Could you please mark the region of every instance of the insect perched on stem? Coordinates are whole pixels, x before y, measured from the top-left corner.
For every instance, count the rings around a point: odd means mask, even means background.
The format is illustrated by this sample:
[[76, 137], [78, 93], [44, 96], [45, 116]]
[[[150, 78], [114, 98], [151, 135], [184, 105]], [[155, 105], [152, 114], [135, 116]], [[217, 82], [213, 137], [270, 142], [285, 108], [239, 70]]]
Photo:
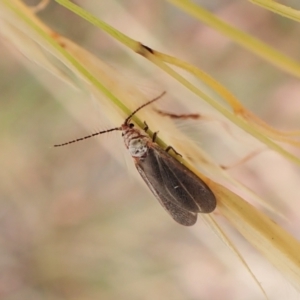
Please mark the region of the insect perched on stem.
[[125, 145], [133, 159], [136, 167], [141, 176], [159, 202], [175, 221], [182, 225], [189, 226], [194, 225], [197, 220], [197, 213], [212, 213], [216, 207], [216, 199], [213, 193], [207, 185], [202, 180], [186, 167], [167, 152], [171, 149], [178, 155], [180, 155], [170, 146], [164, 150], [155, 142], [157, 134], [156, 131], [151, 139], [147, 133], [148, 127], [145, 121], [145, 126], [144, 130], [134, 129], [134, 124], [130, 122], [132, 117], [140, 110], [161, 98], [165, 92], [158, 97], [144, 104], [131, 113], [120, 127], [118, 127], [103, 131], [81, 138], [54, 146], [57, 147], [67, 145], [79, 141], [101, 134], [113, 131], [122, 131], [122, 135]]

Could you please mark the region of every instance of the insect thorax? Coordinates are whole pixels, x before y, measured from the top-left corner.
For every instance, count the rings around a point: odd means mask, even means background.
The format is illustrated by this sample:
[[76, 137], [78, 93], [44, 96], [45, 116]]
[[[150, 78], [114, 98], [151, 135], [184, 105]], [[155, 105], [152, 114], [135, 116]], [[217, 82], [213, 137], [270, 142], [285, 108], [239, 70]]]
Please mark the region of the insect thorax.
[[140, 158], [146, 155], [148, 148], [149, 137], [146, 137], [148, 136], [142, 134], [139, 130], [135, 129], [128, 129], [123, 131], [123, 137], [125, 145], [130, 153], [131, 156], [134, 157]]

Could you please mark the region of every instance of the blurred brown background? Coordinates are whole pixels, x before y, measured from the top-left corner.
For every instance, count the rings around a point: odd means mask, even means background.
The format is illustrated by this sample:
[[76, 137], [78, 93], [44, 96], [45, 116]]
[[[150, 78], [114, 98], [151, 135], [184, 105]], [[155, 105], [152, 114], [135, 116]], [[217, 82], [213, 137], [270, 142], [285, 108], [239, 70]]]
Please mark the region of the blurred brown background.
[[[264, 299], [254, 282], [235, 256], [201, 220], [192, 228], [180, 227], [166, 214], [142, 182], [130, 177], [124, 158], [126, 154], [117, 133], [103, 138], [103, 142], [120, 149], [121, 160], [117, 162], [93, 139], [69, 147], [54, 149], [51, 145], [86, 135], [105, 126], [92, 103], [45, 71], [26, 59], [4, 39], [0, 39], [0, 129], [1, 138], [0, 173], [0, 299], [7, 299], [186, 299]], [[276, 128], [288, 130], [300, 128], [300, 89], [299, 80], [273, 67], [164, 1], [158, 0], [102, 1], [75, 1], [80, 5], [108, 23], [137, 40], [186, 60], [202, 68], [231, 90], [247, 107]], [[299, 170], [275, 154], [263, 154], [252, 162], [232, 173], [287, 216], [287, 220], [278, 220], [298, 238], [299, 219], [296, 212], [299, 207]], [[204, 0], [196, 2], [224, 20], [258, 38], [296, 60], [300, 61], [300, 28], [298, 24], [271, 13], [244, 1], [213, 1]], [[93, 26], [51, 1], [50, 5], [37, 15], [56, 31], [81, 45], [108, 63], [128, 72], [141, 72], [133, 58], [122, 47]], [[217, 216], [223, 224], [272, 299], [297, 299], [297, 294], [264, 259], [222, 220], [221, 216]], [[298, 1], [281, 1], [285, 4], [299, 9]], [[32, 6], [37, 1], [25, 1]], [[151, 78], [157, 75], [144, 72]], [[72, 106], [72, 114], [67, 108]]]

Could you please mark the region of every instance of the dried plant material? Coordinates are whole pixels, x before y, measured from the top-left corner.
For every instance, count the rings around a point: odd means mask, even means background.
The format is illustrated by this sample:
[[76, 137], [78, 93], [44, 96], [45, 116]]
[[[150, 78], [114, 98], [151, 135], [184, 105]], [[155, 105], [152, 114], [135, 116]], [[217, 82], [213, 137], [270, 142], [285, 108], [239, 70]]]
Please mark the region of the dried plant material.
[[[272, 128], [260, 120], [250, 112], [243, 107], [235, 97], [210, 76], [185, 62], [180, 61], [180, 60], [158, 52], [134, 40], [102, 21], [96, 18], [78, 6], [68, 1], [62, 0], [56, 0], [58, 2], [103, 30], [114, 38], [122, 43], [132, 50], [148, 59], [191, 91], [204, 100], [241, 128], [255, 137], [272, 149], [294, 162], [296, 164], [300, 165], [300, 159], [284, 149], [279, 145], [273, 142], [271, 138], [291, 144], [295, 146], [300, 146], [299, 142], [287, 137], [290, 135], [298, 135], [300, 132], [284, 133]], [[172, 68], [165, 64], [165, 60], [169, 63], [180, 67], [190, 72], [202, 80], [212, 88], [226, 100], [233, 108], [235, 114], [233, 114], [197, 87], [187, 80]], [[262, 135], [260, 131], [264, 132]]]
[[279, 226], [260, 212], [236, 195], [220, 186], [217, 189], [217, 196], [223, 200], [219, 202], [219, 208], [223, 215], [231, 222], [234, 227], [238, 229], [249, 242], [255, 247], [278, 269], [290, 280], [299, 291], [300, 285], [299, 281], [300, 275], [300, 262], [299, 251], [300, 243], [292, 236], [285, 231]]
[[286, 17], [295, 21], [300, 22], [300, 11], [274, 1], [268, 0], [248, 0], [251, 2], [262, 7], [280, 15]]
[[[32, 11], [28, 9], [17, 0], [9, 1], [1, 0], [0, 5], [0, 13], [5, 25], [4, 30], [9, 30], [7, 37], [23, 52], [32, 60], [36, 59], [38, 63], [64, 80], [88, 92], [104, 106], [103, 113], [110, 118], [112, 122], [118, 124], [136, 108], [137, 104], [145, 103], [147, 99], [135, 86], [132, 82], [125, 79], [115, 70], [73, 42], [53, 31], [45, 25], [33, 15]], [[214, 176], [230, 182], [221, 168], [214, 168], [214, 164], [203, 155], [201, 150], [197, 147], [182, 133], [176, 127], [173, 122], [154, 113], [154, 112], [142, 112], [133, 120], [139, 127], [143, 127], [143, 121], [149, 119], [151, 129], [153, 124], [158, 128], [168, 128], [170, 135], [166, 140], [163, 135], [157, 139], [157, 144], [164, 148], [168, 145], [174, 146], [176, 150], [184, 155], [188, 153], [194, 160], [177, 158], [184, 165], [205, 182], [217, 197], [217, 211], [221, 214], [257, 249], [285, 276], [300, 290], [300, 265], [299, 260], [300, 246], [298, 241], [271, 220], [225, 186], [218, 183], [210, 177], [191, 165], [197, 165], [205, 162], [203, 169], [213, 170]], [[212, 104], [213, 100], [171, 68], [161, 59], [155, 55], [155, 51], [131, 39], [104, 23], [100, 21], [70, 2], [61, 0], [57, 2], [68, 6], [91, 22], [100, 26], [112, 35], [116, 39], [122, 42], [137, 53], [141, 54], [192, 91]], [[233, 120], [245, 130], [294, 162], [299, 164], [299, 160], [270, 141], [262, 132], [259, 136], [252, 126], [242, 121], [219, 105], [214, 103], [214, 107]], [[70, 76], [62, 75], [59, 68], [50, 65], [53, 58], [67, 69], [71, 74]], [[48, 53], [51, 59], [45, 59], [44, 51]], [[213, 214], [211, 220], [211, 226], [217, 228], [214, 223]], [[224, 241], [224, 233], [219, 234]], [[35, 47], [35, 42], [40, 48]], [[236, 252], [232, 245], [229, 246]], [[23, 36], [19, 38], [21, 31]]]
[[[297, 77], [300, 77], [300, 66], [298, 62], [288, 57], [271, 47], [257, 39], [243, 32], [223, 21], [211, 13], [192, 2], [188, 0], [184, 1], [178, 0], [167, 0], [171, 3], [175, 5], [192, 16], [193, 16], [205, 23], [209, 26], [229, 37], [233, 41], [266, 60], [277, 67]], [[265, 2], [271, 2], [270, 0]]]

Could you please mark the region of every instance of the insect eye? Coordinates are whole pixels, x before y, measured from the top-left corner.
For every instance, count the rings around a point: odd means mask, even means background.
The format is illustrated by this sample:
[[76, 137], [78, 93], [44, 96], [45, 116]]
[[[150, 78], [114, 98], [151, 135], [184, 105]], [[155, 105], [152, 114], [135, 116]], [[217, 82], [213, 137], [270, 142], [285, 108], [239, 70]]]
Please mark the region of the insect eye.
[[133, 122], [132, 124], [131, 122], [129, 125], [129, 128], [133, 128], [134, 126]]

